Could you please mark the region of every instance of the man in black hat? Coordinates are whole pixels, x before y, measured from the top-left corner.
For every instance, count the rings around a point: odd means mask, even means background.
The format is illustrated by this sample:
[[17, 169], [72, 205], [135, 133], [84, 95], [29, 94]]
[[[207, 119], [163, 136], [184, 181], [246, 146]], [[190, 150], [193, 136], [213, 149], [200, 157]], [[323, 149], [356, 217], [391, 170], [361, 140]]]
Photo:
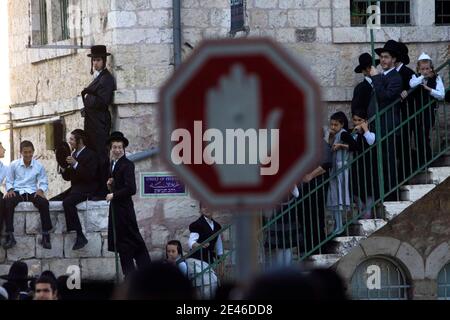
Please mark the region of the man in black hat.
[[63, 179], [71, 182], [71, 187], [64, 195], [62, 199], [66, 222], [68, 232], [72, 231], [76, 231], [77, 237], [74, 245], [72, 249], [77, 250], [82, 248], [86, 245], [88, 241], [84, 235], [77, 211], [77, 204], [87, 200], [92, 197], [94, 193], [98, 190], [98, 178], [97, 174], [98, 168], [98, 161], [95, 153], [85, 145], [86, 135], [84, 131], [79, 128], [71, 132], [68, 141], [70, 146], [73, 151], [71, 155], [66, 158], [67, 167], [61, 169]]
[[[13, 285], [18, 288], [19, 294], [19, 300], [30, 300], [31, 298], [29, 284], [28, 286], [29, 281], [34, 278], [28, 276], [28, 268], [27, 264], [21, 261], [17, 261], [12, 264], [9, 270], [8, 275], [4, 275], [0, 276], [0, 278], [8, 281], [7, 284], [9, 283]], [[9, 286], [5, 284], [5, 288]]]
[[101, 45], [91, 47], [91, 53], [87, 56], [91, 58], [91, 73], [95, 78], [81, 93], [83, 99], [84, 107], [82, 114], [84, 114], [84, 127], [87, 137], [87, 145], [98, 154], [99, 162], [99, 166], [100, 182], [97, 196], [103, 200], [107, 193], [106, 183], [108, 176], [108, 152], [106, 144], [111, 128], [111, 116], [109, 111], [109, 107], [113, 99], [113, 93], [116, 89], [116, 83], [114, 78], [106, 67], [107, 56], [111, 55], [107, 51], [105, 46]]
[[[370, 77], [370, 72], [372, 65], [372, 56], [368, 53], [364, 53], [359, 56], [359, 64], [354, 70], [355, 73], [362, 73], [364, 76], [364, 80], [358, 84], [355, 88], [353, 93], [353, 97], [351, 107], [352, 114], [358, 110], [364, 110], [368, 117], [369, 118], [374, 115], [375, 111], [373, 104], [371, 104], [372, 98], [374, 93], [373, 88], [372, 80]], [[379, 63], [378, 59], [375, 64]]]
[[[402, 85], [402, 78], [395, 68], [395, 65], [401, 55], [398, 49], [398, 46], [394, 40], [388, 40], [383, 48], [378, 48], [374, 50], [380, 57], [380, 62], [383, 72], [379, 73], [376, 68], [372, 65], [370, 73], [377, 98], [378, 112], [385, 111], [380, 117], [380, 129], [379, 137], [382, 138], [394, 130], [400, 122], [400, 104], [392, 104], [401, 97]], [[396, 178], [396, 136], [400, 133], [396, 131], [395, 135], [391, 135], [382, 142], [384, 188], [385, 193], [390, 192], [397, 183]]]
[[[120, 261], [123, 273], [127, 277], [131, 272], [135, 270], [135, 261], [138, 269], [150, 263], [150, 257], [145, 243], [140, 233], [138, 226], [135, 212], [132, 197], [136, 192], [135, 171], [134, 163], [126, 158], [125, 149], [129, 143], [121, 132], [113, 132], [108, 140], [109, 145], [111, 152], [111, 173], [107, 183], [110, 193], [106, 195], [106, 200], [110, 202], [108, 225], [108, 251], [119, 252]], [[114, 231], [116, 238], [114, 241]]]
[[[410, 63], [407, 46], [404, 43], [396, 42], [400, 56], [396, 64], [396, 70], [401, 75], [402, 81], [402, 91], [400, 95], [402, 100], [401, 103], [401, 122], [402, 122], [415, 113], [414, 102], [414, 96], [408, 96], [408, 92], [411, 88], [409, 82], [415, 72], [406, 66]], [[411, 158], [411, 138], [412, 132], [416, 131], [416, 121], [413, 119], [402, 127], [401, 132], [398, 136], [397, 147], [398, 145], [397, 155], [399, 162], [399, 168], [398, 172], [400, 183], [412, 173], [409, 159]]]

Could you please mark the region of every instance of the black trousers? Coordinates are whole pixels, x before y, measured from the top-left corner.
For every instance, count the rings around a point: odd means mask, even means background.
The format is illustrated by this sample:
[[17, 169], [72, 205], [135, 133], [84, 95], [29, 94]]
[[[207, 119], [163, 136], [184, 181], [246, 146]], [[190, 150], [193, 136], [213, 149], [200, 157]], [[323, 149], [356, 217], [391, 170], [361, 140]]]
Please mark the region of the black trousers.
[[3, 194], [4, 193], [0, 192], [0, 235], [3, 230], [3, 223], [5, 214], [4, 213], [5, 209], [4, 204]]
[[5, 208], [4, 213], [4, 219], [6, 227], [6, 232], [14, 232], [14, 228], [13, 219], [15, 208], [20, 202], [32, 202], [35, 207], [39, 210], [43, 232], [47, 232], [52, 229], [52, 225], [49, 212], [49, 203], [47, 199], [38, 196], [34, 193], [30, 194], [23, 194], [21, 195], [16, 191], [14, 197], [4, 199], [4, 204]]
[[[122, 271], [125, 277], [126, 277], [136, 270], [137, 265], [137, 268], [141, 268], [149, 264], [152, 261], [145, 245], [142, 245], [137, 249], [133, 251], [119, 251], [119, 255]], [[137, 263], [135, 267], [134, 261]]]
[[63, 205], [65, 216], [66, 221], [67, 231], [73, 231], [82, 232], [82, 228], [78, 214], [77, 208], [77, 204], [87, 200], [88, 196], [87, 194], [77, 193], [68, 193], [63, 200]]

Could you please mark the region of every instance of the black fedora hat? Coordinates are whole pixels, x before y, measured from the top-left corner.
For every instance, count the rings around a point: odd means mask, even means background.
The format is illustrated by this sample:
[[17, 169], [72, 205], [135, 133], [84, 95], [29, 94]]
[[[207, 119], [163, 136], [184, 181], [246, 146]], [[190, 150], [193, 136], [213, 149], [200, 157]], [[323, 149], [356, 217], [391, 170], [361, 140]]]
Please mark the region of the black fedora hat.
[[9, 281], [28, 281], [34, 279], [33, 277], [29, 277], [28, 274], [28, 268], [27, 264], [21, 261], [17, 261], [12, 264], [12, 265], [9, 270], [9, 271], [8, 275], [4, 275], [0, 276], [0, 278]]
[[55, 152], [55, 154], [58, 165], [62, 168], [66, 169], [69, 165], [66, 160], [67, 157], [71, 155], [71, 150], [69, 144], [66, 142], [62, 142], [56, 147]]
[[107, 144], [111, 144], [111, 142], [119, 141], [123, 142], [125, 148], [126, 147], [129, 145], [129, 142], [127, 138], [126, 139], [124, 135], [122, 132], [116, 131], [112, 133], [111, 134], [107, 141]]
[[[355, 73], [360, 73], [365, 69], [368, 67], [372, 66], [372, 56], [368, 53], [364, 53], [359, 56], [359, 64], [354, 70]], [[377, 59], [375, 61], [375, 65], [378, 65], [380, 61], [381, 60]]]
[[106, 46], [102, 45], [95, 45], [91, 47], [91, 53], [86, 56], [93, 58], [94, 58], [110, 56], [111, 54], [107, 52]]
[[408, 54], [409, 52], [408, 48], [405, 44], [401, 42], [397, 42], [399, 50], [401, 55], [399, 59], [400, 59], [400, 61], [406, 65], [407, 65], [410, 63], [410, 59]]
[[398, 59], [400, 59], [401, 55], [397, 41], [393, 40], [388, 40], [385, 44], [383, 48], [379, 48], [375, 49], [375, 53], [376, 51], [377, 55], [381, 55], [383, 52], [387, 52]]

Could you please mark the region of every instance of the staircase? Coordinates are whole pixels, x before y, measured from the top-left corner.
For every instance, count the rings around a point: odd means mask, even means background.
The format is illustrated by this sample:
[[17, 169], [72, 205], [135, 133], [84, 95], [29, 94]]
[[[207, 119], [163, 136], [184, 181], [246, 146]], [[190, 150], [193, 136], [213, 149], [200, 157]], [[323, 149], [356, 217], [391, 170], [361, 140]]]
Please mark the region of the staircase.
[[327, 268], [335, 264], [338, 260], [349, 252], [356, 245], [362, 240], [368, 237], [373, 233], [383, 227], [396, 217], [404, 212], [409, 206], [418, 201], [435, 187], [450, 176], [450, 153], [447, 153], [435, 163], [439, 165], [448, 164], [448, 166], [433, 166], [413, 178], [405, 185], [400, 188], [400, 201], [384, 202], [381, 214], [382, 219], [361, 219], [354, 223], [349, 228], [349, 236], [334, 238], [327, 244], [323, 254], [312, 255], [307, 259], [314, 267]]
[[[262, 221], [259, 237], [259, 258], [261, 269], [272, 266], [273, 257], [281, 252], [289, 252], [288, 264], [304, 263], [317, 267], [327, 268], [332, 266], [355, 247], [361, 241], [388, 224], [392, 220], [450, 176], [450, 112], [448, 104], [441, 103], [436, 116], [436, 121], [431, 137], [433, 145], [433, 157], [427, 160], [418, 167], [416, 162], [414, 171], [402, 181], [388, 190], [380, 187], [380, 196], [370, 208], [374, 214], [374, 219], [364, 219], [362, 210], [355, 208], [357, 202], [353, 198], [347, 215], [344, 220], [344, 230], [341, 234], [331, 233], [324, 235], [312, 235], [316, 231], [322, 229], [322, 222], [327, 219], [322, 217], [325, 205], [324, 195], [327, 191], [327, 184], [345, 169], [350, 169], [360, 159], [376, 151], [375, 161], [371, 165], [377, 165], [380, 173], [386, 158], [382, 146], [386, 145], [394, 135], [400, 135], [404, 127], [411, 121], [417, 122], [430, 109], [431, 103], [425, 105], [415, 106], [417, 111], [383, 136], [377, 136], [375, 144], [367, 149], [360, 155], [350, 161], [346, 167], [337, 172], [330, 178], [319, 180], [305, 192], [301, 191], [301, 196], [297, 199], [292, 199], [276, 208], [268, 221], [266, 212], [261, 212], [260, 216]], [[211, 264], [194, 278], [217, 269], [222, 265], [226, 270], [226, 278], [232, 280], [235, 273], [235, 263], [234, 254], [235, 243], [233, 235], [234, 225], [229, 225], [223, 230], [218, 232], [205, 242], [209, 241], [220, 234], [228, 234], [228, 245], [223, 256]], [[380, 131], [381, 120], [390, 108], [394, 108], [400, 100], [398, 100], [378, 113], [368, 121], [375, 126], [375, 133]], [[276, 248], [267, 247], [266, 237], [280, 221], [282, 226], [275, 229], [275, 234], [282, 233], [281, 237], [275, 238]], [[450, 60], [434, 70], [439, 71], [446, 68], [448, 73], [443, 76], [445, 85], [450, 82]], [[395, 192], [399, 195], [399, 201], [387, 201], [386, 196]], [[411, 155], [400, 160], [405, 166], [413, 160]], [[372, 179], [378, 179], [379, 185], [383, 187], [383, 174], [379, 174]], [[297, 232], [296, 237], [292, 237], [292, 224]], [[287, 219], [289, 228], [284, 227]], [[413, 88], [408, 94], [414, 94]], [[413, 142], [416, 149], [418, 145]], [[325, 229], [328, 227], [324, 221]], [[191, 252], [186, 258], [190, 258]], [[450, 90], [448, 85], [446, 91]]]

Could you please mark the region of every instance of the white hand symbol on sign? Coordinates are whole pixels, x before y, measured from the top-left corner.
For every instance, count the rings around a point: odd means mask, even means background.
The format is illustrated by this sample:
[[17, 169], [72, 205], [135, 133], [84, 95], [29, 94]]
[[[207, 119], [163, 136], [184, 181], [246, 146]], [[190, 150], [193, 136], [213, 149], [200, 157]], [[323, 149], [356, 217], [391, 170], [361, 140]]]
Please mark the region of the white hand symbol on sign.
[[[271, 130], [267, 134], [267, 129], [277, 129], [281, 115], [281, 111], [277, 109], [273, 110], [267, 117], [267, 125], [265, 129], [260, 129], [261, 117], [261, 106], [259, 81], [256, 75], [245, 75], [243, 66], [236, 64], [231, 69], [230, 74], [220, 79], [218, 88], [213, 88], [208, 91], [206, 101], [207, 106], [206, 111], [207, 127], [220, 131], [222, 137], [226, 138], [224, 153], [225, 162], [215, 164], [215, 168], [219, 175], [221, 184], [225, 186], [242, 185], [254, 186], [259, 184], [261, 180], [261, 164], [267, 164], [272, 161], [274, 146], [278, 152], [278, 130]], [[269, 156], [267, 150], [269, 144], [272, 148]], [[277, 170], [278, 170], [278, 158], [275, 158]], [[276, 131], [274, 140], [272, 131]]]

